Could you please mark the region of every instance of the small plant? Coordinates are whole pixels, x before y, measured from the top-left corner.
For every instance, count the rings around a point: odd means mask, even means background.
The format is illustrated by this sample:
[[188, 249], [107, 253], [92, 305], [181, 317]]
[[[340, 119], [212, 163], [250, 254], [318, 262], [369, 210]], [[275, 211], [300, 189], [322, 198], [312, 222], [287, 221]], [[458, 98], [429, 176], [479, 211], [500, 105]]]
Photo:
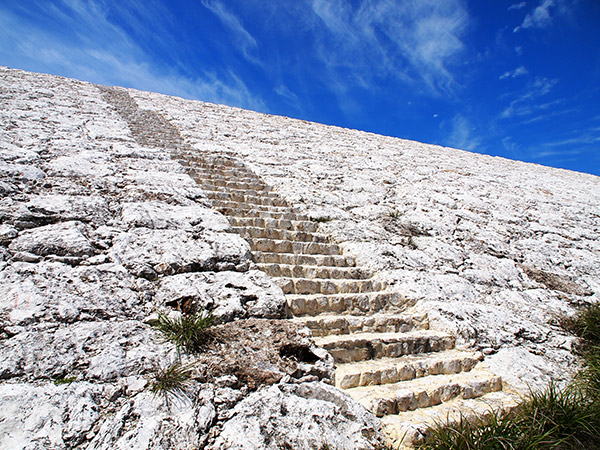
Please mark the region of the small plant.
[[571, 322], [570, 327], [574, 334], [587, 341], [592, 346], [600, 346], [600, 304], [596, 304], [585, 307]]
[[165, 341], [174, 343], [178, 350], [183, 349], [189, 352], [197, 352], [206, 341], [208, 337], [208, 329], [212, 324], [214, 320], [213, 315], [202, 310], [194, 314], [182, 315], [173, 319], [162, 313], [158, 313], [158, 318], [150, 324], [161, 333]]
[[54, 380], [54, 384], [58, 386], [58, 385], [69, 384], [73, 382], [77, 381], [77, 377], [74, 376], [72, 377], [57, 378]]
[[324, 223], [332, 221], [333, 219], [329, 217], [325, 216], [321, 217], [310, 217], [310, 221], [317, 223]]
[[192, 374], [192, 369], [191, 365], [182, 365], [180, 361], [177, 361], [165, 369], [158, 368], [155, 373], [155, 378], [151, 386], [151, 391], [155, 396], [162, 395], [166, 398], [170, 395], [179, 398], [183, 396], [188, 385]]
[[400, 218], [401, 214], [399, 210], [395, 209], [393, 210], [388, 210], [387, 215], [391, 218], [396, 219]]

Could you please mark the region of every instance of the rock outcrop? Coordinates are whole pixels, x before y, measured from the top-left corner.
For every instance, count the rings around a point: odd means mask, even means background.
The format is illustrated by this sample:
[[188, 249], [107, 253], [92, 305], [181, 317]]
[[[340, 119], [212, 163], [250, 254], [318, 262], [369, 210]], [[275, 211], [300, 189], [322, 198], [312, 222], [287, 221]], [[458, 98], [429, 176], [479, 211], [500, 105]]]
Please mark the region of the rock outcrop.
[[[382, 428], [392, 442], [419, 442], [426, 424], [459, 411], [485, 415], [490, 407], [511, 408], [515, 393], [544, 385], [549, 379], [568, 380], [579, 362], [570, 350], [575, 342], [559, 324], [580, 305], [597, 302], [600, 289], [600, 181], [597, 177], [215, 105], [0, 68], [0, 240], [0, 405], [0, 449], [72, 448], [169, 448], [252, 449], [305, 448], [372, 449], [383, 443]], [[200, 310], [210, 310], [218, 322], [199, 353], [190, 353], [165, 341], [151, 325], [159, 312], [173, 319]], [[191, 377], [181, 389], [157, 395], [150, 392], [157, 375], [178, 361]]]
[[[125, 91], [44, 75], [0, 69], [0, 191], [0, 337], [3, 358], [0, 363], [0, 449], [79, 448], [106, 449], [207, 447], [217, 439], [223, 426], [232, 417], [235, 406], [249, 396], [279, 386], [284, 400], [298, 395], [290, 386], [308, 386], [331, 379], [333, 362], [328, 353], [317, 348], [305, 330], [286, 319], [288, 311], [283, 291], [253, 265], [249, 244], [236, 234], [225, 217], [211, 208], [210, 202], [182, 165], [172, 159], [173, 153], [187, 147], [177, 129], [155, 112], [141, 110]], [[190, 354], [161, 339], [161, 334], [150, 325], [157, 311], [174, 318], [190, 310], [210, 310], [217, 322], [200, 354]], [[342, 405], [362, 413], [323, 426], [329, 436], [346, 427], [358, 433], [352, 442], [362, 448], [373, 448], [380, 438], [378, 423], [347, 396], [331, 398], [327, 387], [315, 389], [315, 400], [332, 409]], [[178, 390], [151, 393], [158, 373], [178, 362], [192, 369], [189, 380]], [[362, 438], [361, 429], [372, 430]]]

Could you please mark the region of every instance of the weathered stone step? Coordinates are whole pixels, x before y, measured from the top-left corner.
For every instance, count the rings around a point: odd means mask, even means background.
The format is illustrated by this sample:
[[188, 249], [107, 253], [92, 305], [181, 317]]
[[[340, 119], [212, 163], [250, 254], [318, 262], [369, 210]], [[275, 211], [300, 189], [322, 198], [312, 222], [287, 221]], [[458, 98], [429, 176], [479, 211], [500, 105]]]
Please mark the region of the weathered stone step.
[[288, 278], [286, 277], [274, 277], [273, 279], [278, 286], [283, 290], [284, 294], [324, 294], [328, 295], [350, 293], [364, 293], [375, 292], [383, 290], [386, 286], [381, 282], [373, 279], [361, 280], [331, 279]]
[[249, 179], [259, 179], [258, 176], [248, 169], [243, 167], [238, 167], [214, 165], [213, 166], [207, 165], [194, 165], [193, 170], [199, 175], [205, 177], [220, 177], [236, 179], [246, 178]]
[[518, 396], [502, 391], [495, 391], [473, 399], [455, 398], [435, 406], [408, 411], [393, 415], [387, 415], [382, 418], [383, 429], [388, 439], [388, 445], [393, 448], [409, 449], [423, 443], [427, 436], [429, 428], [439, 423], [455, 423], [463, 418], [470, 420], [487, 420], [493, 411], [511, 412], [519, 403]]
[[230, 180], [220, 179], [216, 180], [204, 178], [190, 171], [190, 176], [204, 189], [214, 189], [218, 187], [222, 187], [227, 189], [250, 190], [259, 191], [271, 189], [264, 182], [257, 180], [249, 182], [244, 182], [237, 180]]
[[211, 184], [220, 185], [217, 183], [233, 183], [231, 182], [239, 183], [256, 184], [263, 183], [258, 177], [241, 174], [238, 176], [233, 174], [227, 176], [212, 172], [205, 172], [201, 170], [191, 169], [190, 168], [190, 172], [194, 174], [194, 177], [202, 180], [206, 180], [207, 183]]
[[501, 378], [485, 371], [475, 369], [471, 371], [449, 375], [436, 375], [385, 385], [358, 387], [345, 390], [349, 395], [378, 417], [397, 414], [403, 412], [437, 405], [455, 398], [470, 399], [480, 397], [491, 392], [496, 392], [502, 390], [502, 382]]
[[261, 204], [241, 203], [234, 201], [214, 199], [211, 199], [212, 206], [216, 208], [221, 208], [234, 209], [239, 211], [250, 210], [254, 210], [277, 213], [281, 213], [296, 212], [295, 208], [288, 206], [276, 206], [265, 204]]
[[276, 198], [281, 199], [281, 197], [276, 193], [272, 191], [266, 191], [262, 190], [260, 191], [244, 189], [234, 189], [226, 187], [220, 186], [216, 186], [212, 188], [203, 187], [203, 189], [207, 195], [219, 194], [228, 195], [246, 195], [264, 198]]
[[253, 259], [256, 263], [275, 264], [297, 265], [316, 266], [341, 267], [355, 267], [355, 261], [353, 257], [340, 255], [310, 255], [287, 253], [280, 253], [257, 251], [252, 251]]
[[366, 315], [380, 312], [401, 313], [407, 308], [414, 305], [416, 301], [407, 299], [398, 293], [381, 292], [366, 294], [345, 294], [325, 295], [321, 294], [313, 295], [288, 295], [287, 299], [290, 309], [295, 316], [317, 316], [323, 314], [333, 314]]
[[178, 162], [184, 166], [188, 166], [206, 168], [217, 168], [221, 167], [240, 168], [246, 168], [245, 164], [241, 161], [237, 159], [221, 156], [197, 155], [180, 153], [178, 156]]
[[283, 253], [289, 253], [313, 255], [341, 255], [341, 249], [337, 244], [333, 244], [313, 242], [297, 242], [286, 240], [281, 240], [261, 238], [246, 238], [246, 239], [250, 245], [252, 251]]
[[272, 264], [268, 264], [258, 263], [258, 268], [273, 277], [303, 278], [314, 279], [353, 279], [358, 280], [371, 278], [372, 274], [370, 270], [354, 267], [328, 267], [321, 265], [310, 266], [308, 265]]
[[317, 232], [318, 228], [318, 224], [313, 222], [307, 221], [279, 220], [278, 219], [254, 217], [228, 217], [228, 218], [233, 227], [254, 227], [275, 229], [291, 231]]
[[375, 314], [366, 316], [362, 315], [358, 316], [344, 315], [322, 315], [314, 317], [299, 317], [292, 319], [297, 323], [305, 325], [311, 330], [314, 337], [320, 337], [334, 334], [339, 335], [369, 332], [407, 332], [419, 329], [422, 330], [429, 329], [428, 318], [426, 314], [408, 314]]
[[221, 192], [210, 192], [204, 191], [207, 193], [207, 197], [213, 201], [213, 204], [216, 201], [230, 202], [240, 204], [267, 206], [290, 207], [284, 200], [275, 196], [267, 197], [269, 196], [255, 196], [251, 195]]
[[445, 351], [454, 347], [455, 340], [454, 336], [440, 332], [428, 330], [420, 330], [406, 333], [361, 333], [349, 335], [332, 335], [314, 339], [316, 344], [328, 350], [337, 363], [344, 363], [362, 361], [387, 357], [398, 357], [411, 354]]
[[225, 208], [217, 208], [221, 213], [229, 217], [242, 217], [270, 219], [285, 220], [300, 222], [305, 222], [310, 221], [306, 215], [296, 212], [296, 210], [292, 208], [288, 208], [287, 212], [262, 211], [255, 209], [247, 209]]
[[294, 231], [280, 230], [273, 228], [251, 227], [234, 227], [234, 230], [241, 236], [245, 238], [264, 238], [280, 240], [287, 240], [301, 242], [311, 242], [330, 243], [331, 241], [330, 237], [326, 235], [300, 231]]
[[244, 208], [218, 207], [214, 207], [219, 211], [226, 216], [255, 218], [270, 218], [282, 220], [299, 221], [306, 221], [309, 219], [304, 215], [297, 213], [294, 209], [290, 208], [280, 211], [268, 210], [264, 210], [253, 208], [248, 209]]
[[402, 356], [398, 358], [386, 358], [375, 360], [337, 365], [335, 376], [336, 386], [342, 389], [347, 389], [355, 387], [396, 383], [426, 376], [448, 374], [453, 374], [470, 371], [483, 357], [481, 353], [453, 349], [444, 352]]

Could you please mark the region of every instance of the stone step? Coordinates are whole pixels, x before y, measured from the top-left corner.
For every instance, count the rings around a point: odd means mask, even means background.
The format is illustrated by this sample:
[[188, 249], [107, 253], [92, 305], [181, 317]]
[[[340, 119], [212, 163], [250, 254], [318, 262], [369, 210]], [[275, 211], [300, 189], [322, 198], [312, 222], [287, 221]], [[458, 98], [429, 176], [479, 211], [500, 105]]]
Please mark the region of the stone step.
[[221, 202], [230, 202], [239, 204], [262, 206], [267, 206], [290, 207], [285, 201], [278, 197], [274, 196], [269, 197], [267, 196], [256, 196], [244, 194], [240, 194], [229, 192], [210, 192], [204, 191], [207, 192], [207, 196], [214, 204], [216, 201]]
[[235, 201], [212, 199], [211, 198], [211, 202], [214, 208], [225, 208], [238, 210], [242, 211], [247, 210], [254, 210], [277, 213], [296, 212], [294, 208], [289, 206], [274, 206], [266, 204], [239, 203]]
[[311, 330], [314, 337], [321, 337], [334, 334], [339, 335], [369, 332], [408, 332], [418, 329], [422, 330], [429, 329], [428, 318], [426, 314], [375, 314], [367, 316], [335, 315], [322, 315], [314, 317], [299, 317], [292, 319], [296, 322], [307, 327]]
[[454, 336], [440, 332], [428, 330], [420, 330], [406, 333], [362, 333], [347, 335], [332, 335], [315, 338], [315, 343], [329, 351], [336, 363], [344, 363], [362, 361], [389, 357], [393, 358], [413, 354], [436, 352], [448, 350], [454, 347], [455, 340]]
[[250, 245], [252, 251], [283, 253], [289, 253], [309, 255], [332, 255], [341, 256], [341, 248], [336, 244], [312, 242], [297, 242], [286, 240], [281, 240], [261, 238], [246, 238], [246, 239]]
[[385, 285], [381, 282], [373, 279], [361, 280], [328, 279], [292, 278], [282, 277], [273, 277], [274, 282], [283, 290], [284, 294], [324, 294], [328, 295], [350, 293], [363, 293], [376, 292], [385, 289]]
[[234, 230], [241, 236], [245, 238], [265, 238], [279, 240], [288, 240], [292, 241], [330, 243], [331, 241], [330, 237], [326, 235], [300, 231], [294, 231], [280, 230], [273, 228], [251, 227], [234, 227]]
[[301, 221], [308, 221], [307, 217], [297, 212], [293, 208], [288, 208], [284, 211], [264, 210], [253, 208], [248, 209], [244, 208], [218, 207], [214, 208], [226, 216], [246, 218], [271, 218], [280, 220]]
[[393, 449], [411, 449], [423, 443], [428, 435], [428, 429], [437, 424], [456, 423], [463, 419], [474, 421], [487, 421], [494, 410], [507, 413], [515, 409], [519, 402], [518, 396], [504, 391], [495, 391], [473, 399], [455, 398], [435, 406], [408, 411], [382, 417], [383, 430], [388, 440], [387, 444]]
[[426, 408], [437, 405], [455, 398], [470, 399], [480, 397], [491, 392], [502, 391], [502, 382], [501, 378], [481, 369], [474, 369], [470, 371], [449, 375], [436, 375], [385, 385], [356, 387], [344, 391], [378, 417], [397, 414], [401, 412], [410, 411], [419, 408]]
[[202, 189], [213, 190], [218, 187], [221, 187], [227, 189], [249, 190], [260, 191], [267, 191], [271, 188], [262, 181], [243, 182], [238, 180], [228, 180], [222, 179], [216, 180], [204, 178], [190, 171], [190, 176], [199, 184]]
[[233, 174], [229, 175], [220, 175], [220, 174], [208, 171], [199, 170], [192, 168], [189, 173], [193, 173], [195, 178], [198, 178], [202, 180], [206, 180], [207, 183], [212, 184], [218, 185], [218, 183], [244, 183], [249, 184], [256, 183], [254, 184], [264, 183], [258, 177], [244, 174], [237, 175]]
[[230, 224], [235, 227], [256, 227], [293, 231], [318, 232], [318, 224], [310, 221], [279, 220], [270, 218], [250, 217], [229, 217]]
[[479, 352], [464, 351], [453, 349], [442, 352], [403, 356], [399, 358], [385, 358], [377, 360], [343, 364], [337, 366], [335, 374], [336, 386], [342, 389], [347, 389], [361, 386], [380, 385], [400, 382], [433, 375], [452, 374], [469, 371], [475, 367], [477, 363], [483, 359], [483, 355]]
[[187, 166], [205, 168], [219, 168], [223, 167], [236, 168], [244, 168], [246, 167], [244, 163], [237, 159], [217, 156], [199, 155], [186, 154], [186, 155], [180, 153], [178, 161], [181, 165]]
[[310, 266], [344, 267], [355, 267], [355, 261], [353, 257], [340, 255], [311, 255], [288, 253], [281, 253], [257, 251], [252, 252], [254, 262], [258, 263], [269, 264], [303, 265]]
[[245, 195], [258, 197], [265, 198], [276, 198], [280, 199], [283, 198], [276, 193], [272, 191], [266, 191], [262, 190], [260, 191], [243, 189], [233, 189], [221, 186], [217, 186], [210, 189], [206, 187], [202, 189], [209, 195], [219, 194], [228, 195], [232, 194], [237, 196], [238, 195]]
[[199, 175], [205, 177], [212, 177], [210, 178], [220, 177], [234, 179], [259, 179], [259, 177], [247, 168], [239, 167], [215, 165], [211, 166], [201, 165], [194, 165], [193, 170]]
[[301, 265], [281, 264], [267, 264], [259, 263], [256, 267], [273, 277], [303, 278], [314, 279], [351, 279], [358, 280], [371, 278], [372, 274], [370, 270], [354, 267], [334, 267]]
[[317, 316], [323, 314], [367, 315], [380, 312], [401, 313], [409, 307], [414, 306], [415, 301], [407, 299], [398, 293], [382, 292], [362, 294], [345, 294], [325, 295], [321, 294], [313, 295], [287, 295], [287, 301], [290, 309], [294, 316]]

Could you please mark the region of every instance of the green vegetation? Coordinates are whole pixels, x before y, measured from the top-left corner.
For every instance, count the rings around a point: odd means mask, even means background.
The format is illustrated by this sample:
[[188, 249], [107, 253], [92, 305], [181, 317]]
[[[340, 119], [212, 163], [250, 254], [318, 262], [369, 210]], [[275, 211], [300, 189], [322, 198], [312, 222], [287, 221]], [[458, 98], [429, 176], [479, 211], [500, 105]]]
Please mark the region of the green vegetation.
[[318, 223], [324, 223], [332, 221], [333, 219], [329, 217], [309, 217], [310, 221]]
[[213, 323], [213, 315], [202, 310], [194, 314], [182, 315], [173, 319], [162, 313], [158, 313], [158, 318], [150, 324], [161, 333], [165, 341], [174, 343], [178, 350], [183, 349], [191, 353], [198, 352], [209, 336], [208, 329]]
[[169, 367], [165, 369], [157, 369], [155, 373], [155, 378], [151, 386], [151, 391], [155, 396], [162, 395], [166, 398], [170, 395], [177, 397], [181, 397], [184, 393], [192, 374], [192, 369], [191, 365], [183, 365], [178, 360]]
[[506, 414], [495, 412], [485, 420], [470, 420], [464, 417], [453, 423], [440, 424], [432, 429], [427, 441], [419, 448], [426, 450], [503, 450], [574, 449], [589, 450], [600, 449], [600, 305], [593, 305], [584, 309], [572, 320], [568, 322], [567, 327], [582, 339], [581, 352], [585, 362], [585, 366], [575, 381], [562, 389], [552, 383], [542, 392], [529, 394], [513, 412]]
[[59, 385], [68, 384], [77, 381], [77, 377], [74, 376], [72, 377], [57, 378], [54, 380], [54, 384], [58, 386]]
[[395, 209], [393, 210], [388, 210], [387, 214], [388, 216], [389, 217], [395, 219], [400, 218], [401, 212]]

